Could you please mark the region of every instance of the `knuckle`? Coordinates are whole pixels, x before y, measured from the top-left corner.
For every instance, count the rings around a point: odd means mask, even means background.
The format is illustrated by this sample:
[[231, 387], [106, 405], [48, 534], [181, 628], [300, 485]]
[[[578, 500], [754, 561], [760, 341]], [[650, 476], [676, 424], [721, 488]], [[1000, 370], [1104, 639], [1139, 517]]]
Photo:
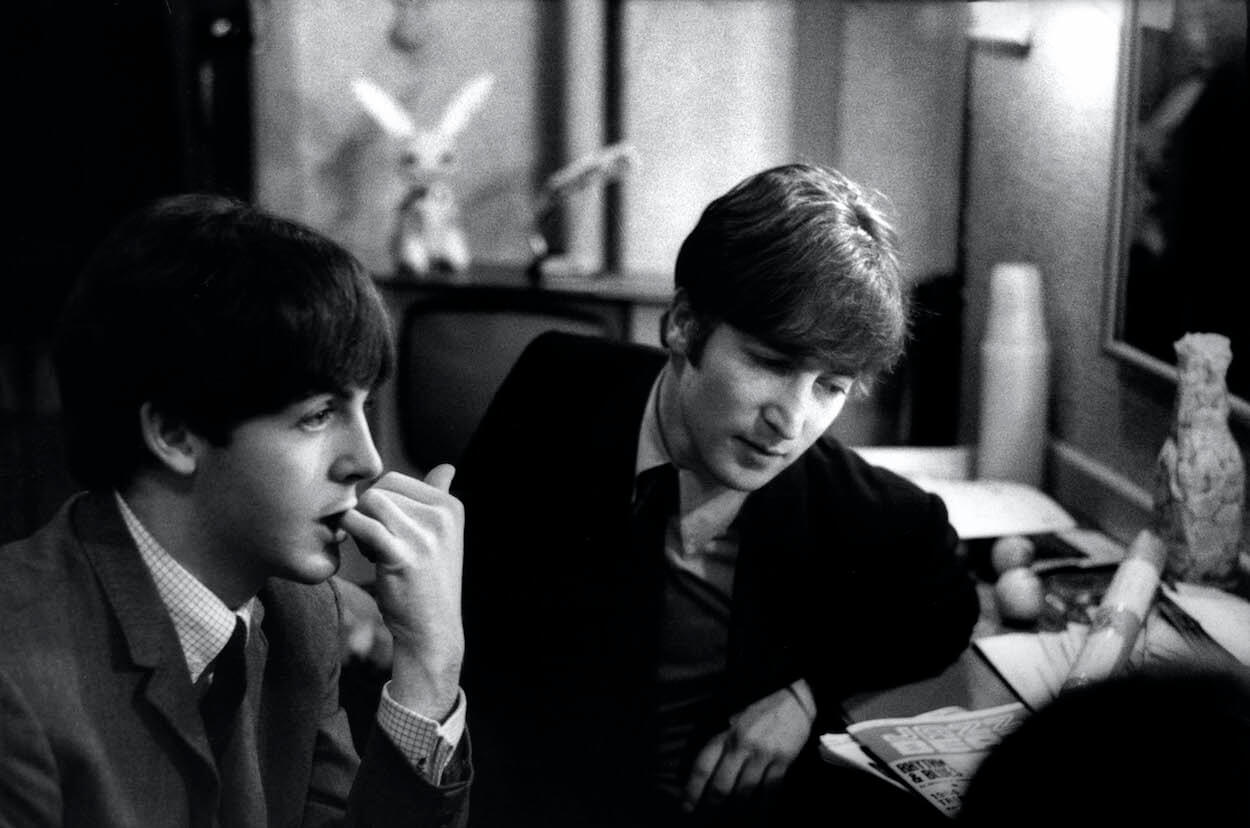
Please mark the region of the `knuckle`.
[[455, 522], [452, 516], [440, 510], [436, 510], [424, 523], [424, 527], [430, 535], [432, 539], [446, 536], [454, 530]]
[[457, 521], [464, 521], [465, 509], [463, 502], [459, 499], [453, 496], [448, 496], [448, 507], [451, 514]]

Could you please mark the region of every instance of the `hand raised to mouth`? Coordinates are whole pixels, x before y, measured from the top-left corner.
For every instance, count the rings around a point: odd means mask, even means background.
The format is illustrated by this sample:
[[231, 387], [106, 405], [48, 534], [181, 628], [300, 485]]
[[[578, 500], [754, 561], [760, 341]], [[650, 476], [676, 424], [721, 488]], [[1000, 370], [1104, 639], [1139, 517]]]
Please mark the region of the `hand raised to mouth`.
[[464, 652], [464, 636], [460, 610], [463, 552], [464, 510], [460, 502], [448, 492], [455, 469], [446, 464], [433, 468], [422, 481], [393, 471], [385, 474], [361, 494], [356, 507], [342, 514], [341, 527], [354, 538], [363, 555], [376, 565], [375, 593], [382, 616], [394, 639], [395, 655], [390, 692], [396, 702], [435, 720], [443, 720], [458, 698], [459, 674]]

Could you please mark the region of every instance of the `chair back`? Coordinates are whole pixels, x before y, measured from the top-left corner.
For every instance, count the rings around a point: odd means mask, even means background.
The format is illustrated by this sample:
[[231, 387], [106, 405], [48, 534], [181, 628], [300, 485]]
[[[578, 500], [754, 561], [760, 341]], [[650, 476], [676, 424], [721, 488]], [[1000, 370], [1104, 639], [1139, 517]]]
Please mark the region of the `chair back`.
[[399, 427], [404, 455], [423, 472], [442, 462], [457, 463], [498, 387], [527, 344], [550, 329], [620, 339], [624, 334], [623, 323], [609, 308], [591, 306], [558, 294], [483, 286], [459, 288], [412, 302], [402, 314], [396, 382]]

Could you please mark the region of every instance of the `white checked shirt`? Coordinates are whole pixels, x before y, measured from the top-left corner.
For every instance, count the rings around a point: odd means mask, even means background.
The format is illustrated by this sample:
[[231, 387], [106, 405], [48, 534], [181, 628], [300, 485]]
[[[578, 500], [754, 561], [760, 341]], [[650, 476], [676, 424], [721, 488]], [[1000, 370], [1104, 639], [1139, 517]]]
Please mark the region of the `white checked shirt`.
[[[120, 494], [114, 494], [127, 528], [155, 582], [160, 598], [170, 614], [185, 657], [191, 682], [195, 684], [215, 657], [224, 649], [234, 630], [237, 617], [243, 620], [250, 636], [253, 623], [263, 620], [263, 607], [254, 596], [235, 613], [171, 556], [145, 528]], [[451, 714], [442, 725], [400, 705], [390, 697], [389, 681], [382, 694], [377, 716], [378, 724], [413, 766], [430, 782], [437, 785], [465, 729], [466, 701], [461, 693]]]

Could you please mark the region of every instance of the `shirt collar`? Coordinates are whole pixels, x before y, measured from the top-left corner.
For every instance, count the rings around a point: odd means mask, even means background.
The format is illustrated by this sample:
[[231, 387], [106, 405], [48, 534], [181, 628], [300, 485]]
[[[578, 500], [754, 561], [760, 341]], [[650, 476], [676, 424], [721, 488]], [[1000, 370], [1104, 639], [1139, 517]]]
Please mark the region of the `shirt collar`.
[[115, 492], [115, 498], [126, 526], [155, 582], [159, 596], [170, 615], [184, 655], [192, 683], [196, 683], [215, 657], [223, 650], [233, 634], [237, 619], [242, 619], [249, 632], [260, 603], [254, 596], [236, 612], [232, 611], [211, 591], [169, 554], [144, 526], [120, 494]]
[[678, 470], [680, 501], [679, 515], [682, 544], [687, 550], [700, 549], [712, 539], [725, 536], [747, 497], [746, 493], [717, 487], [709, 489], [699, 481], [694, 473], [676, 464], [667, 448], [661, 431], [658, 413], [660, 387], [669, 369], [667, 364], [653, 383], [649, 394], [640, 429], [635, 469], [635, 481], [644, 471], [671, 462]]
[[659, 374], [653, 383], [648, 397], [640, 429], [638, 448], [636, 457], [635, 478], [643, 472], [664, 464], [673, 462], [665, 446], [660, 430], [657, 410], [660, 384], [668, 370], [667, 365]]

